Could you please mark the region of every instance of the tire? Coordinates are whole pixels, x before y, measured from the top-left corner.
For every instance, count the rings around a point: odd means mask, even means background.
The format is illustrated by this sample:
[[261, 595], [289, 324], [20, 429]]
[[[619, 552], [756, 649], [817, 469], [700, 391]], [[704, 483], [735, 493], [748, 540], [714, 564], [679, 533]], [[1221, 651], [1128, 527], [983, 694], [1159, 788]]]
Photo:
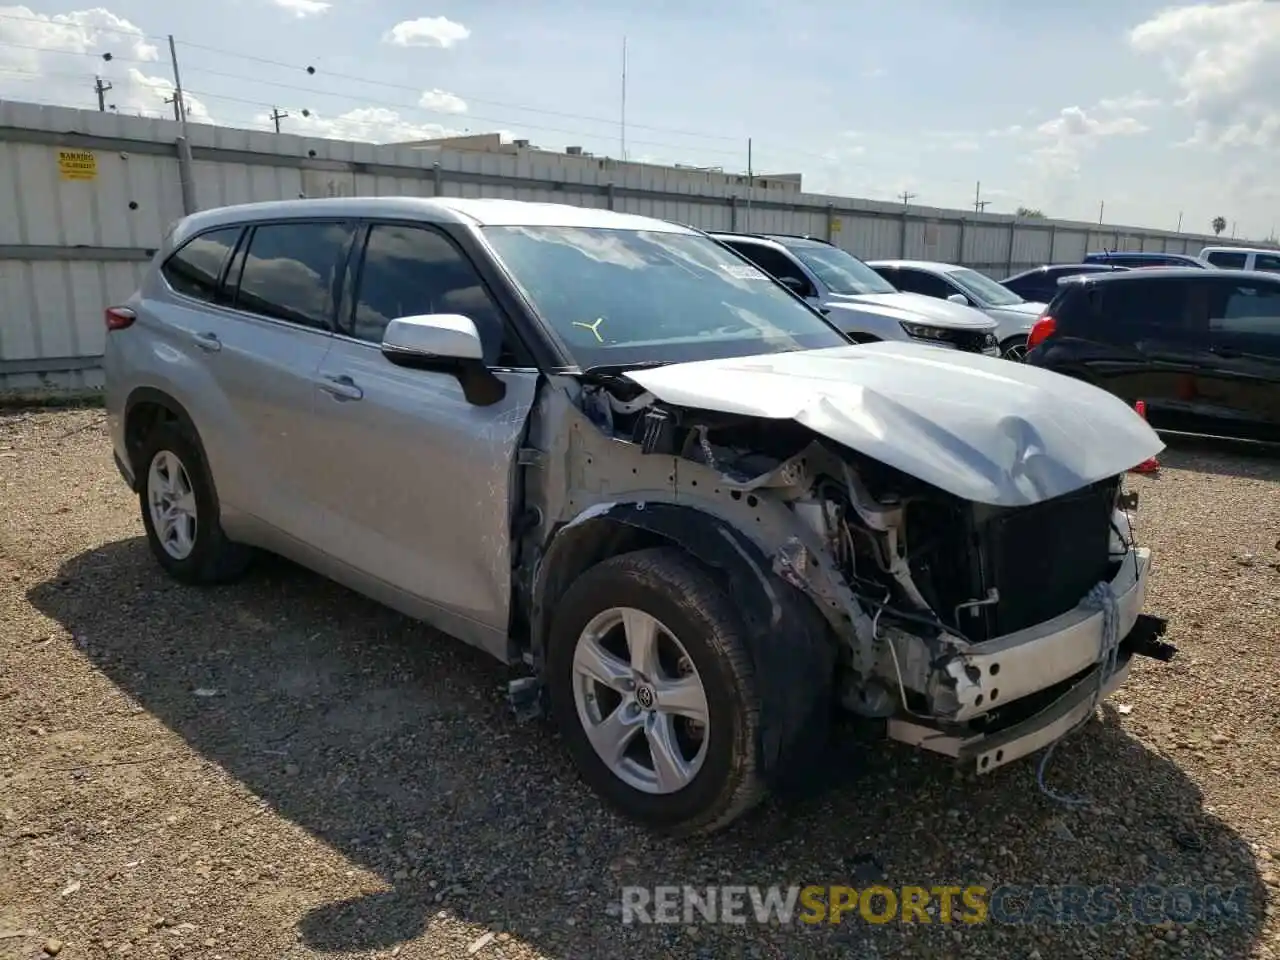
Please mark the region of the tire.
[[[165, 422], [155, 427], [145, 438], [138, 455], [139, 503], [149, 546], [158, 563], [174, 579], [190, 585], [203, 585], [228, 582], [238, 578], [247, 570], [253, 555], [251, 548], [230, 541], [221, 528], [216, 492], [206, 464], [194, 439], [176, 423]], [[160, 498], [163, 486], [154, 474], [153, 465], [162, 473], [177, 478], [177, 492], [190, 491], [175, 498], [172, 490], [166, 494], [174, 502], [182, 501], [194, 506], [194, 523], [186, 516], [181, 521], [188, 534], [189, 549], [184, 551], [171, 535], [161, 536], [152, 507], [153, 494]]]
[[1016, 336], [1005, 340], [1000, 346], [1002, 358], [1015, 362], [1023, 362], [1027, 351], [1027, 337]]
[[[627, 817], [655, 831], [677, 836], [711, 832], [726, 826], [762, 799], [765, 789], [758, 767], [761, 710], [743, 626], [726, 593], [703, 567], [679, 549], [659, 547], [613, 557], [593, 567], [574, 582], [559, 603], [550, 630], [547, 668], [552, 714], [583, 779], [605, 802]], [[693, 775], [678, 789], [652, 781], [647, 790], [629, 781], [603, 758], [588, 736], [586, 711], [610, 712], [606, 694], [619, 699], [618, 712], [643, 701], [643, 682], [629, 694], [598, 686], [595, 707], [579, 693], [584, 683], [575, 664], [581, 637], [588, 626], [622, 607], [649, 615], [668, 633], [660, 642], [666, 662], [656, 670], [670, 685], [672, 656], [682, 649], [693, 672], [680, 681], [696, 680], [704, 693], [707, 721], [699, 741], [697, 728], [678, 716], [674, 721], [685, 760], [693, 752]], [[652, 744], [655, 736], [646, 724], [655, 717], [673, 717], [661, 709], [663, 693], [657, 693], [657, 707], [645, 713], [628, 749], [641, 758], [647, 752], [656, 774]], [[606, 635], [601, 645], [617, 642], [626, 630], [622, 626]], [[627, 666], [625, 644], [615, 665]], [[636, 763], [632, 781], [645, 771], [641, 763]]]

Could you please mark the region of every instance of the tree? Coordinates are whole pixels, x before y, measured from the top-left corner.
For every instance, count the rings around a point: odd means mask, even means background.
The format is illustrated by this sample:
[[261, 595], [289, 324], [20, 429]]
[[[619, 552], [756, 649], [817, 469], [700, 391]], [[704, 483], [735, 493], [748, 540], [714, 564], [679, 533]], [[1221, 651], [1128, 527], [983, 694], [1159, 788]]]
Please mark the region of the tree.
[[1029, 219], [1045, 219], [1045, 215], [1041, 210], [1027, 207], [1019, 206], [1016, 211], [1016, 216], [1020, 218]]
[[1227, 222], [1225, 218], [1221, 216], [1216, 216], [1213, 220], [1211, 224], [1215, 236], [1220, 235], [1225, 229], [1227, 225]]

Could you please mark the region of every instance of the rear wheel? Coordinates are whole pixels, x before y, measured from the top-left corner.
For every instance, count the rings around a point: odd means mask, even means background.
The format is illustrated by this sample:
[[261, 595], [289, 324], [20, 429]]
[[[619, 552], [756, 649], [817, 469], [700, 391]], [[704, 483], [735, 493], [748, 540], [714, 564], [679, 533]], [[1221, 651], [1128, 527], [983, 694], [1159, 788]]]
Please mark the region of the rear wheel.
[[764, 793], [756, 765], [760, 710], [751, 663], [739, 619], [726, 594], [707, 571], [677, 548], [654, 548], [614, 557], [588, 570], [566, 591], [552, 622], [547, 669], [553, 714], [579, 771], [590, 787], [621, 813], [656, 830], [679, 835], [712, 831], [725, 826], [756, 803]]
[[250, 548], [231, 542], [221, 529], [216, 493], [206, 465], [194, 440], [176, 423], [166, 422], [155, 427], [145, 438], [140, 448], [137, 463], [141, 473], [139, 495], [143, 523], [153, 555], [166, 572], [182, 583], [197, 584], [225, 582], [241, 575], [249, 565], [252, 555]]

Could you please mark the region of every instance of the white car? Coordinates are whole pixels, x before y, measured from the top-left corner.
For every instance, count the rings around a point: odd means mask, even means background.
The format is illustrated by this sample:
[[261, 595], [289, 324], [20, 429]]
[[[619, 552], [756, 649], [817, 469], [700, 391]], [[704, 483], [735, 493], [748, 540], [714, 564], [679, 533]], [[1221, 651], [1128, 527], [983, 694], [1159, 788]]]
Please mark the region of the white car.
[[925, 261], [899, 260], [877, 260], [867, 264], [899, 291], [920, 294], [975, 308], [996, 321], [1001, 354], [1008, 359], [1021, 361], [1026, 351], [1026, 341], [1032, 326], [1045, 309], [1046, 303], [1026, 301], [996, 281], [977, 271], [958, 265]]
[[1219, 269], [1254, 270], [1268, 272], [1280, 272], [1280, 251], [1244, 247], [1206, 246], [1199, 252], [1199, 258], [1207, 261]]
[[912, 341], [968, 352], [1000, 356], [996, 322], [970, 307], [899, 292], [863, 262], [837, 246], [817, 238], [774, 235], [710, 233], [712, 237], [754, 263], [829, 317], [846, 335], [857, 342]]

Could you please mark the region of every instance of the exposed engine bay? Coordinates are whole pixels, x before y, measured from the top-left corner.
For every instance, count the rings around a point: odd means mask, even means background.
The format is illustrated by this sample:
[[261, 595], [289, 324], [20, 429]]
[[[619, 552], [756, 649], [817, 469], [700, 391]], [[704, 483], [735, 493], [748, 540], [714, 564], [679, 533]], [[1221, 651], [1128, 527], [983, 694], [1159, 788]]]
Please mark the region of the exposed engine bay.
[[[824, 613], [839, 650], [839, 687], [842, 706], [865, 717], [925, 721], [930, 730], [966, 735], [994, 731], [1023, 721], [1087, 675], [1097, 650], [1070, 653], [1045, 625], [1064, 622], [1096, 584], [1130, 579], [1135, 589], [1146, 582], [1129, 516], [1137, 497], [1124, 493], [1122, 473], [1028, 506], [1001, 507], [968, 501], [828, 439], [795, 421], [716, 412], [664, 403], [626, 377], [602, 376], [583, 386], [580, 408], [601, 433], [645, 455], [701, 465], [720, 481], [714, 492], [751, 507], [763, 501], [785, 505], [795, 531], [772, 551], [773, 571], [809, 596]], [[1011, 639], [1033, 643], [1041, 633], [1054, 643], [1057, 672], [1037, 681], [1007, 656], [1004, 664], [978, 655]], [[1127, 652], [1169, 659], [1173, 649], [1158, 639], [1164, 623], [1136, 614]], [[1004, 700], [997, 702], [1002, 665], [1006, 672]]]

